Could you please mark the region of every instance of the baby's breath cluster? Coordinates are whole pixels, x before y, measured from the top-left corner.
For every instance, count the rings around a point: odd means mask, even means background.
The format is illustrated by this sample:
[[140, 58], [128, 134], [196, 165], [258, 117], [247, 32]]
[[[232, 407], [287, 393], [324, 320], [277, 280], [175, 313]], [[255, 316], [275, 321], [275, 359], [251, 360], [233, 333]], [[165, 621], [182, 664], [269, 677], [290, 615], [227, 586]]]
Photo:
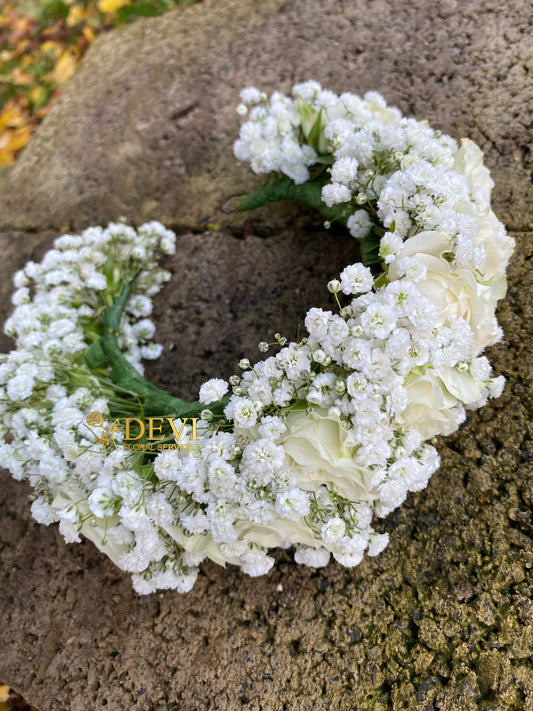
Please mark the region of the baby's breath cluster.
[[[366, 553], [376, 556], [387, 544], [389, 535], [375, 531], [373, 522], [398, 507], [409, 492], [423, 489], [440, 462], [432, 438], [454, 432], [470, 410], [501, 394], [503, 377], [494, 377], [483, 349], [502, 338], [495, 316], [496, 303], [505, 293], [505, 270], [514, 245], [490, 208], [491, 180], [480, 150], [468, 139], [460, 144], [387, 106], [379, 94], [338, 96], [312, 81], [294, 87], [292, 98], [275, 92], [270, 99], [253, 87], [243, 91], [238, 113], [247, 117], [235, 146], [236, 157], [249, 162], [255, 172], [285, 174], [295, 186], [312, 186], [305, 199], [317, 193], [329, 221], [338, 220], [360, 241], [365, 264], [350, 264], [328, 284], [332, 309], [310, 308], [305, 319], [306, 337], [291, 343], [280, 334], [258, 345], [264, 359], [255, 364], [243, 357], [238, 376], [211, 379], [201, 386], [198, 401], [158, 415], [198, 412], [192, 430], [188, 417], [172, 420], [182, 442], [196, 443], [185, 451], [165, 449], [155, 455], [122, 449], [117, 417], [141, 417], [136, 399], [115, 384], [111, 350], [101, 364], [97, 350], [105, 340], [105, 314], [116, 305], [126, 283], [132, 285], [116, 337], [129, 362], [141, 371], [141, 358], [157, 357], [160, 349], [152, 342], [151, 299], [169, 275], [156, 267], [156, 254], [173, 251], [174, 235], [155, 222], [135, 230], [121, 225], [89, 229], [79, 236], [62, 236], [40, 264], [29, 263], [15, 278], [14, 313], [5, 326], [18, 345], [0, 364], [0, 414], [5, 441], [0, 447], [0, 462], [18, 478], [28, 478], [34, 489], [33, 515], [46, 524], [57, 520], [68, 542], [88, 536], [121, 568], [132, 573], [135, 589], [144, 594], [160, 588], [191, 589], [201, 560], [235, 564], [252, 577], [266, 573], [273, 564], [271, 548], [293, 548], [296, 562], [320, 568], [332, 557], [344, 566], [356, 566]], [[115, 449], [102, 448], [101, 428], [114, 437]]]
[[[173, 521], [172, 507], [143, 455], [120, 449], [123, 432], [112, 424], [117, 417], [139, 417], [138, 404], [111, 381], [105, 368], [89, 369], [83, 353], [104, 334], [102, 317], [127, 282], [133, 286], [121, 320], [118, 340], [129, 362], [141, 372], [141, 359], [159, 357], [161, 347], [152, 341], [155, 327], [149, 317], [152, 311], [152, 299], [171, 275], [157, 264], [158, 257], [175, 252], [175, 235], [155, 221], [136, 229], [120, 224], [86, 229], [81, 235], [62, 235], [40, 263], [30, 262], [15, 275], [14, 312], [5, 324], [5, 332], [16, 341], [16, 349], [0, 357], [0, 435], [0, 465], [10, 470], [16, 479], [27, 479], [34, 489], [32, 513], [40, 523], [57, 522], [67, 542], [79, 541], [82, 533], [124, 570], [141, 570], [157, 562], [156, 578], [161, 587], [172, 586], [184, 591], [192, 586], [196, 573], [184, 561], [181, 548], [160, 524]], [[91, 412], [101, 415], [89, 425], [86, 418]], [[102, 441], [103, 427], [110, 436]]]

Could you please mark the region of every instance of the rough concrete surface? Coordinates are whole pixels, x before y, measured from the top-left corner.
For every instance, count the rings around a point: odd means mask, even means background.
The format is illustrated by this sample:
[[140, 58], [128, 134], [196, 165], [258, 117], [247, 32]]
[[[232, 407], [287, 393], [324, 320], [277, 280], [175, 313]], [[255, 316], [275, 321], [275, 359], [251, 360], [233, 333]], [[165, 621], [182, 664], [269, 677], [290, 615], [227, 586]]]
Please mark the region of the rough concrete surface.
[[[458, 433], [438, 442], [443, 464], [424, 491], [412, 496], [380, 525], [392, 535], [388, 550], [351, 571], [333, 563], [320, 572], [294, 565], [288, 552], [276, 552], [278, 564], [268, 576], [252, 580], [231, 568], [204, 565], [195, 589], [185, 596], [170, 592], [138, 598], [128, 579], [89, 543], [66, 546], [55, 527], [43, 527], [31, 521], [27, 487], [2, 472], [3, 505], [0, 510], [0, 613], [3, 629], [0, 675], [44, 711], [108, 709], [191, 711], [207, 709], [392, 711], [520, 711], [533, 709], [532, 481], [533, 207], [531, 180], [532, 50], [528, 28], [532, 13], [528, 3], [398, 1], [270, 0], [266, 2], [214, 0], [181, 13], [145, 21], [99, 39], [4, 184], [0, 204], [1, 243], [0, 316], [8, 313], [9, 275], [29, 258], [38, 259], [57, 231], [126, 216], [133, 222], [156, 217], [179, 229], [178, 252], [168, 265], [175, 275], [155, 307], [164, 356], [148, 371], [153, 380], [183, 396], [192, 396], [205, 377], [231, 374], [240, 355], [256, 355], [255, 344], [278, 330], [291, 336], [308, 306], [327, 302], [324, 283], [356, 255], [350, 239], [323, 232], [310, 212], [286, 205], [245, 217], [229, 212], [230, 197], [249, 188], [247, 168], [236, 164], [230, 150], [239, 126], [233, 111], [239, 88], [251, 83], [270, 90], [313, 76], [337, 91], [378, 89], [403, 111], [456, 136], [467, 135], [481, 144], [496, 181], [494, 208], [518, 240], [509, 273], [509, 292], [498, 313], [507, 341], [489, 350], [495, 370], [509, 379], [503, 397], [471, 416]], [[205, 232], [208, 223], [217, 223], [222, 230]]]
[[[409, 0], [213, 0], [179, 13], [145, 21], [98, 39], [69, 85], [0, 191], [0, 224], [9, 229], [59, 228], [104, 222], [123, 215], [136, 222], [153, 218], [194, 229], [205, 223], [234, 224], [225, 211], [229, 195], [242, 193], [250, 188], [249, 169], [233, 160], [231, 147], [240, 126], [235, 110], [241, 88], [254, 83], [266, 91], [287, 90], [297, 81], [315, 78], [334, 91], [381, 91], [389, 103], [456, 136], [467, 135], [483, 147], [500, 183], [499, 201], [523, 195], [531, 159], [531, 116], [533, 112], [533, 46], [530, 40], [531, 5], [523, 0], [478, 0], [472, 2]], [[524, 199], [522, 214], [508, 214], [508, 222], [522, 228], [533, 221], [533, 206]], [[273, 228], [272, 213], [262, 213], [261, 221]]]

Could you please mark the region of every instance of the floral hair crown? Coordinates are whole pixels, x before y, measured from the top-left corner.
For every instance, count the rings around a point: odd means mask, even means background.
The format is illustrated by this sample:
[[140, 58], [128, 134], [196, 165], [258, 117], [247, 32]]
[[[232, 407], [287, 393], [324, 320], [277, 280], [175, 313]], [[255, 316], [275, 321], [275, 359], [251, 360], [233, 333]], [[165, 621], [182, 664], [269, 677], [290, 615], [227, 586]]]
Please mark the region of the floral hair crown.
[[155, 221], [135, 229], [119, 223], [59, 237], [39, 265], [31, 261], [15, 275], [14, 312], [4, 327], [17, 346], [0, 360], [0, 464], [34, 487], [32, 514], [41, 523], [57, 522], [67, 542], [89, 538], [122, 569], [133, 574], [134, 588], [141, 594], [164, 588], [190, 591], [202, 560], [236, 564], [251, 576], [266, 574], [274, 562], [269, 549], [293, 547], [296, 562], [316, 567], [326, 565], [331, 555], [344, 566], [357, 566], [365, 552], [375, 556], [388, 544], [388, 534], [375, 532], [372, 523], [400, 505], [408, 492], [423, 489], [440, 462], [430, 439], [453, 432], [465, 418], [465, 409], [477, 408], [503, 391], [503, 377], [493, 377], [483, 350], [503, 337], [495, 317], [496, 302], [506, 293], [505, 270], [514, 245], [490, 208], [491, 180], [478, 147], [469, 140], [456, 141], [386, 105], [380, 94], [335, 94], [310, 81], [293, 87], [292, 99], [276, 91], [270, 99], [253, 87], [243, 90], [237, 112], [247, 117], [234, 148], [237, 159], [250, 162], [253, 172], [276, 176], [242, 202], [243, 210], [288, 197], [319, 209], [326, 224], [342, 224], [358, 240], [363, 262], [349, 265], [327, 285], [337, 304], [332, 312], [312, 307], [304, 320], [308, 336], [291, 343], [277, 333], [274, 344], [259, 343], [259, 351], [275, 353], [253, 365], [243, 358], [240, 375], [203, 383], [198, 402], [188, 403], [151, 385], [142, 376], [142, 359], [158, 357], [162, 348], [153, 342], [152, 299], [171, 275], [157, 266], [157, 255], [175, 251], [175, 235]]

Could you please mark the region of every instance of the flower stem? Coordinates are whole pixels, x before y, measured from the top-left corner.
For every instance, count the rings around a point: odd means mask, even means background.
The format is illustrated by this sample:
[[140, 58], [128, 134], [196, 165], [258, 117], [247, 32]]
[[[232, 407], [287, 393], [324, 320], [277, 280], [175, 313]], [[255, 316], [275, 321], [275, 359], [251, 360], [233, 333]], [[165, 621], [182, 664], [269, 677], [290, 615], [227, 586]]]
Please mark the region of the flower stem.
[[104, 329], [104, 335], [88, 347], [84, 353], [85, 362], [93, 371], [107, 362], [111, 367], [109, 378], [122, 389], [141, 401], [142, 407], [146, 415], [162, 416], [171, 415], [182, 419], [187, 418], [199, 417], [202, 410], [209, 409], [216, 416], [222, 416], [224, 407], [226, 403], [222, 401], [206, 406], [199, 402], [187, 402], [155, 386], [149, 382], [134, 368], [121, 351], [118, 343], [117, 336], [123, 311], [131, 291], [131, 284], [126, 282], [118, 296], [113, 299], [113, 303], [105, 312], [103, 321]]

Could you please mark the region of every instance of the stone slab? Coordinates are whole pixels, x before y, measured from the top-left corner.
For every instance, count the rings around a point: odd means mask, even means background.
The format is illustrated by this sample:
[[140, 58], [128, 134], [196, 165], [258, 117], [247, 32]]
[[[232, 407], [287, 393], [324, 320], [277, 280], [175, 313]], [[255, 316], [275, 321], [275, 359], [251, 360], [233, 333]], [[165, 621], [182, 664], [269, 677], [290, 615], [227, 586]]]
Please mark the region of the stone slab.
[[[437, 4], [424, 1], [348, 0], [218, 0], [131, 25], [98, 38], [15, 167], [4, 177], [0, 199], [0, 224], [6, 229], [32, 229], [77, 227], [126, 217], [134, 223], [156, 218], [179, 228], [197, 229], [210, 223], [241, 230], [243, 217], [229, 213], [228, 197], [246, 192], [251, 184], [248, 168], [235, 162], [231, 148], [240, 124], [235, 111], [240, 89], [253, 83], [268, 92], [277, 89], [289, 91], [294, 82], [314, 78], [335, 91], [380, 91], [390, 104], [456, 137], [468, 136], [480, 144], [497, 179], [495, 206], [502, 220], [518, 230], [533, 224], [531, 128], [533, 112], [533, 46], [530, 40], [531, 7], [522, 0], [477, 0], [467, 3], [448, 0]], [[272, 234], [290, 213], [291, 207], [260, 212], [255, 219]]]
[[[320, 572], [294, 565], [288, 552], [277, 551], [277, 565], [268, 576], [251, 580], [234, 569], [206, 564], [191, 594], [162, 593], [141, 598], [132, 591], [129, 580], [89, 543], [66, 545], [55, 527], [42, 527], [31, 520], [27, 486], [1, 473], [3, 503], [0, 513], [0, 615], [4, 632], [0, 674], [41, 709], [179, 710], [290, 709], [376, 708], [461, 711], [530, 709], [533, 696], [529, 651], [533, 638], [531, 507], [533, 446], [532, 389], [533, 292], [529, 261], [533, 255], [532, 234], [518, 234], [518, 248], [510, 272], [511, 288], [499, 314], [508, 340], [490, 350], [495, 369], [509, 378], [503, 398], [471, 416], [460, 432], [438, 443], [443, 463], [425, 491], [413, 495], [381, 524], [391, 535], [391, 544], [383, 554], [350, 571], [332, 563]], [[183, 235], [178, 238], [178, 253], [169, 266], [176, 275], [157, 301], [155, 314], [167, 353], [149, 374], [158, 382], [188, 396], [207, 375], [232, 373], [237, 359], [276, 325], [290, 331], [309, 302], [328, 305], [322, 286], [349, 255], [354, 243], [340, 237], [325, 251], [319, 236], [285, 234], [271, 240], [252, 237], [246, 242], [224, 234]], [[219, 271], [212, 294], [208, 282], [218, 265]], [[282, 263], [300, 266], [283, 270]]]

